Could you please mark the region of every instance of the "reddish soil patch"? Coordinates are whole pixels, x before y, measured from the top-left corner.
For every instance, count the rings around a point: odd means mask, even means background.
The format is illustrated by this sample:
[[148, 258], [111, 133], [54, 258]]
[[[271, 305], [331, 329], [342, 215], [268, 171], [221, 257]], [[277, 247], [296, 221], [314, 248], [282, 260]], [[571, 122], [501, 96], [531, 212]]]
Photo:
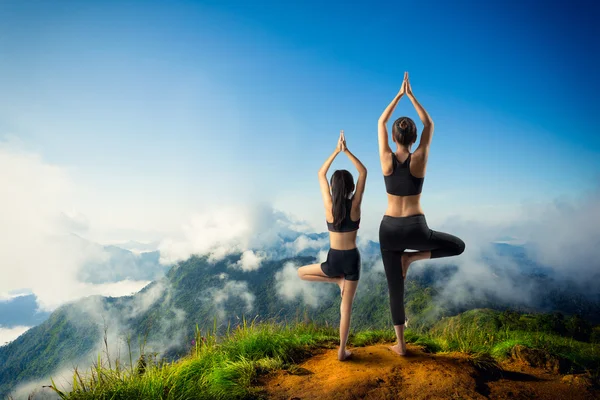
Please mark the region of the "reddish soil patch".
[[519, 363], [507, 363], [502, 365], [504, 371], [500, 377], [482, 372], [473, 366], [468, 356], [459, 353], [443, 354], [427, 354], [415, 346], [408, 345], [408, 353], [404, 358], [392, 352], [387, 345], [380, 344], [361, 348], [353, 348], [353, 359], [343, 362], [337, 361], [337, 350], [324, 350], [299, 365], [298, 374], [291, 374], [287, 371], [280, 371], [262, 379], [263, 394], [270, 399], [302, 400], [315, 399], [483, 399], [600, 399], [600, 391], [594, 390], [589, 380], [582, 376], [554, 374]]

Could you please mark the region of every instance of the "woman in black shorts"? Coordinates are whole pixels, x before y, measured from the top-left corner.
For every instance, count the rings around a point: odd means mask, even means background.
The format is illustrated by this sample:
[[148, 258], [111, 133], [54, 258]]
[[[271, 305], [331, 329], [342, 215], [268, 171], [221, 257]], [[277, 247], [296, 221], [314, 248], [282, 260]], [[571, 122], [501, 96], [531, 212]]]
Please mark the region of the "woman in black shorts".
[[[318, 174], [325, 210], [327, 225], [330, 232], [330, 249], [325, 262], [299, 267], [298, 276], [303, 280], [336, 283], [340, 288], [341, 293], [340, 346], [338, 353], [338, 359], [342, 361], [348, 358], [352, 353], [345, 349], [349, 330], [352, 304], [356, 291], [360, 274], [360, 255], [356, 245], [356, 239], [360, 221], [361, 211], [360, 207], [366, 183], [367, 171], [363, 164], [347, 149], [344, 135], [342, 130], [336, 149], [323, 164]], [[340, 152], [344, 152], [349, 158], [357, 169], [359, 173], [355, 191], [353, 176], [346, 170], [336, 170], [331, 177], [331, 189], [326, 176], [328, 169], [335, 158]]]
[[[425, 110], [414, 97], [407, 73], [405, 73], [403, 84], [399, 92], [382, 114], [378, 122], [378, 135], [380, 159], [388, 200], [388, 206], [380, 226], [379, 237], [381, 252], [388, 285], [392, 318], [398, 343], [390, 348], [399, 355], [405, 355], [406, 349], [404, 338], [405, 311], [404, 306], [404, 282], [408, 268], [412, 262], [419, 260], [460, 255], [465, 249], [465, 244], [459, 237], [429, 229], [420, 201], [433, 131], [433, 122]], [[411, 146], [416, 142], [417, 136], [416, 126], [413, 120], [407, 117], [398, 118], [393, 124], [392, 137], [396, 147], [395, 153], [391, 149], [388, 142], [388, 133], [386, 125], [398, 102], [404, 94], [408, 96], [416, 110], [424, 126], [419, 145], [415, 151], [411, 153]], [[408, 249], [417, 251], [411, 252], [404, 252]]]

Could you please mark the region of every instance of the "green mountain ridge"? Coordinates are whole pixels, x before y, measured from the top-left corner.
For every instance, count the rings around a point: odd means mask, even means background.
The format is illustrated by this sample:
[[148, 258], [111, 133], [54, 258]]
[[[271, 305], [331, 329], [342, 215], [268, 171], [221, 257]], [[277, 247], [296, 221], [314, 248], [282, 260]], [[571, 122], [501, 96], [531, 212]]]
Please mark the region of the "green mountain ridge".
[[[311, 307], [300, 297], [284, 301], [278, 291], [278, 274], [288, 262], [298, 266], [316, 262], [315, 257], [305, 256], [263, 262], [259, 270], [243, 271], [235, 267], [241, 254], [232, 254], [215, 263], [210, 262], [206, 256], [195, 256], [172, 267], [163, 278], [151, 283], [134, 295], [116, 298], [93, 296], [60, 307], [42, 324], [33, 328], [8, 345], [0, 348], [0, 396], [5, 396], [19, 384], [49, 376], [59, 369], [78, 365], [89, 365], [103, 346], [103, 333], [106, 328], [111, 345], [130, 336], [132, 349], [136, 349], [145, 341], [147, 351], [156, 351], [166, 360], [174, 360], [189, 352], [197, 324], [201, 331], [217, 326], [217, 332], [226, 332], [228, 325], [236, 326], [243, 317], [267, 321], [308, 321], [327, 326], [337, 326], [339, 319], [339, 292], [334, 285], [308, 284], [318, 292], [318, 307]], [[461, 311], [455, 307], [442, 307], [434, 301], [439, 292], [434, 283], [452, 272], [452, 268], [438, 268], [430, 273], [426, 269], [407, 281], [405, 291], [407, 313], [412, 329], [429, 329], [437, 323], [444, 324], [448, 317]], [[386, 279], [383, 271], [376, 269], [374, 260], [364, 258], [363, 271], [353, 310], [352, 330], [379, 329], [391, 329]], [[305, 284], [298, 279], [294, 286]]]

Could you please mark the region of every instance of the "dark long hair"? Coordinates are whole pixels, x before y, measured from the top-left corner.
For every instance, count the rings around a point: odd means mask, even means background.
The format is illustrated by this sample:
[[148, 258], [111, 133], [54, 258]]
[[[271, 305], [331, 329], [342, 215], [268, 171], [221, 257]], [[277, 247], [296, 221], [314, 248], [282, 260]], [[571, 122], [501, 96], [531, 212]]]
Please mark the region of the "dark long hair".
[[335, 228], [339, 229], [346, 215], [347, 201], [348, 197], [354, 190], [355, 186], [353, 178], [350, 172], [346, 170], [336, 170], [333, 174], [330, 181], [332, 194], [333, 212], [333, 223]]
[[393, 135], [395, 141], [401, 145], [408, 146], [416, 141], [417, 135], [417, 131], [415, 123], [411, 118], [407, 117], [400, 117], [394, 122], [392, 131]]

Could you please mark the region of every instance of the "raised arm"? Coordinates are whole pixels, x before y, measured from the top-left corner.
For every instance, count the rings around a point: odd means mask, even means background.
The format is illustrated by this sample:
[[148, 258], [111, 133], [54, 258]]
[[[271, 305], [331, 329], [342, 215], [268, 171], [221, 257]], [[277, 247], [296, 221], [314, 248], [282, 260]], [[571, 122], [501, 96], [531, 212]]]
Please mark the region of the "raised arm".
[[340, 137], [336, 148], [334, 152], [329, 156], [321, 167], [318, 172], [319, 182], [327, 219], [332, 219], [332, 202], [330, 188], [329, 183], [327, 179], [327, 173], [332, 163], [335, 158], [342, 150], [342, 135], [340, 132]]
[[405, 77], [400, 90], [395, 97], [382, 113], [378, 121], [378, 134], [379, 150], [381, 165], [384, 174], [389, 173], [389, 169], [391, 168], [391, 159], [390, 154], [392, 151], [389, 145], [389, 137], [386, 125], [399, 101], [405, 93], [406, 87], [407, 72], [405, 72]]
[[415, 152], [423, 153], [426, 160], [433, 135], [434, 125], [432, 120], [428, 113], [421, 105], [417, 100], [414, 95], [408, 77], [406, 79], [406, 93], [418, 114], [424, 126], [421, 136], [420, 142], [418, 147]]
[[349, 151], [346, 145], [345, 136], [342, 130], [343, 146], [343, 150], [358, 171], [359, 175], [357, 181], [354, 197], [354, 204], [359, 207], [362, 201], [363, 194], [365, 189], [367, 174], [367, 169], [355, 155]]

